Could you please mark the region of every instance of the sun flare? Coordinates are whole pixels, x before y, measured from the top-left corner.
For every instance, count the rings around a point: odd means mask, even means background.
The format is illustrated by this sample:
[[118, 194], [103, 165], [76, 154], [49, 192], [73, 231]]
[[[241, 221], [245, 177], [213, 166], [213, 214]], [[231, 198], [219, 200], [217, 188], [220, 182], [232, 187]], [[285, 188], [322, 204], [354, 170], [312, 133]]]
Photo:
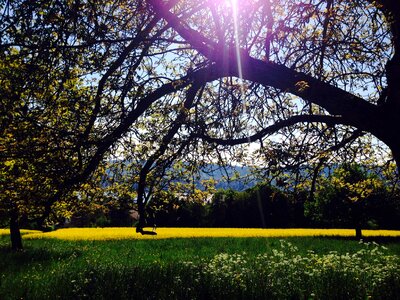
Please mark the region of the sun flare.
[[239, 28], [238, 7], [238, 0], [231, 0], [232, 14], [233, 18], [234, 32], [235, 46], [237, 63], [238, 71], [239, 78], [242, 79], [243, 77], [243, 72], [241, 59], [240, 52], [240, 41]]

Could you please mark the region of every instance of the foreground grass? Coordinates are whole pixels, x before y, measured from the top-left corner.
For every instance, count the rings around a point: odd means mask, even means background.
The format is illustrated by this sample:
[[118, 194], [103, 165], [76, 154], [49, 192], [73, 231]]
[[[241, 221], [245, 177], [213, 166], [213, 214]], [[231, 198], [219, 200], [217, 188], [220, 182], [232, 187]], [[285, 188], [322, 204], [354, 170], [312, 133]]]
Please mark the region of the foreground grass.
[[0, 235], [0, 299], [213, 299], [367, 299], [400, 299], [400, 244], [397, 238], [378, 238], [381, 247], [371, 243], [363, 243], [344, 237], [306, 237], [268, 238], [255, 237], [245, 238], [183, 238], [144, 240], [136, 239], [125, 239], [114, 241], [82, 240], [78, 241], [40, 238], [35, 239], [26, 232], [24, 243], [27, 250], [17, 253], [10, 253], [7, 234]]

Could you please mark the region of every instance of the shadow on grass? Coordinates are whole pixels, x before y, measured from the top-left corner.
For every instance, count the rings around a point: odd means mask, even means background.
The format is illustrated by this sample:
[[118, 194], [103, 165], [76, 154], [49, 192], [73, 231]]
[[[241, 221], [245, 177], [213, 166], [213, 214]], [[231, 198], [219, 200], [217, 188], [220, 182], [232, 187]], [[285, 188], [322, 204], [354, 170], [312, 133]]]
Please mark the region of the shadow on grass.
[[[364, 242], [375, 242], [379, 244], [398, 243], [400, 243], [400, 237], [398, 236], [363, 236], [361, 240]], [[320, 237], [322, 238], [332, 240], [355, 241], [360, 241], [360, 239], [353, 237], [332, 236], [326, 236], [324, 237]]]
[[24, 249], [19, 251], [13, 251], [10, 246], [7, 239], [3, 237], [0, 240], [0, 268], [1, 272], [14, 271], [19, 271], [30, 268], [31, 266], [40, 264], [42, 266], [50, 265], [53, 261], [59, 261], [68, 260], [72, 257], [78, 257], [83, 253], [80, 250], [71, 248], [63, 249], [57, 248], [53, 248], [49, 245], [39, 246], [35, 243], [24, 241]]

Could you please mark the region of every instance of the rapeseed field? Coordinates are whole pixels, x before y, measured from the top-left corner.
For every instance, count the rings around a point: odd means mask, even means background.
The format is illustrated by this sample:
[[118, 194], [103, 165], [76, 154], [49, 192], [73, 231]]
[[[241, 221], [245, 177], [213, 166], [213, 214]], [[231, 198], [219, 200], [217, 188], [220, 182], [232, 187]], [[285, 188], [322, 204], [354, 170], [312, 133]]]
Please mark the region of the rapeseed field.
[[[136, 233], [135, 228], [129, 227], [113, 227], [108, 228], [69, 228], [61, 229], [50, 232], [27, 231], [24, 235], [24, 239], [32, 239], [53, 238], [65, 240], [109, 240], [144, 239], [192, 238], [203, 237], [227, 237], [231, 238], [258, 237], [320, 237], [326, 236], [337, 237], [354, 237], [356, 233], [354, 229], [279, 229], [233, 228], [158, 228], [156, 231], [157, 235], [143, 235]], [[364, 230], [362, 234], [366, 237], [400, 237], [400, 231], [388, 230]], [[152, 232], [152, 227], [146, 230]]]

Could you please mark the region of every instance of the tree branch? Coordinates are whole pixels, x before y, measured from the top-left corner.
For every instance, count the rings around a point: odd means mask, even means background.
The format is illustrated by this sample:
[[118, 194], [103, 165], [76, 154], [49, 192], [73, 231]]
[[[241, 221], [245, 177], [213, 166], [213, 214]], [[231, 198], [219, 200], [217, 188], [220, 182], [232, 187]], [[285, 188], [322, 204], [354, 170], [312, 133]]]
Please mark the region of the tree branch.
[[89, 176], [96, 168], [98, 163], [113, 144], [127, 132], [132, 124], [158, 99], [177, 90], [189, 86], [192, 82], [205, 83], [215, 80], [224, 75], [224, 72], [215, 65], [211, 65], [211, 66], [195, 71], [178, 80], [164, 85], [154, 91], [141, 99], [136, 108], [128, 113], [126, 116], [116, 128], [99, 142], [97, 149], [87, 164], [85, 170], [71, 180], [74, 182], [80, 182]]
[[349, 125], [340, 117], [320, 115], [296, 115], [298, 116], [293, 116], [285, 120], [279, 121], [272, 125], [267, 127], [253, 135], [246, 137], [234, 139], [224, 139], [214, 138], [202, 133], [196, 136], [208, 142], [226, 146], [230, 146], [248, 143], [257, 141], [266, 136], [274, 133], [281, 129], [287, 127], [292, 126], [298, 123], [324, 123], [332, 126], [339, 124]]

